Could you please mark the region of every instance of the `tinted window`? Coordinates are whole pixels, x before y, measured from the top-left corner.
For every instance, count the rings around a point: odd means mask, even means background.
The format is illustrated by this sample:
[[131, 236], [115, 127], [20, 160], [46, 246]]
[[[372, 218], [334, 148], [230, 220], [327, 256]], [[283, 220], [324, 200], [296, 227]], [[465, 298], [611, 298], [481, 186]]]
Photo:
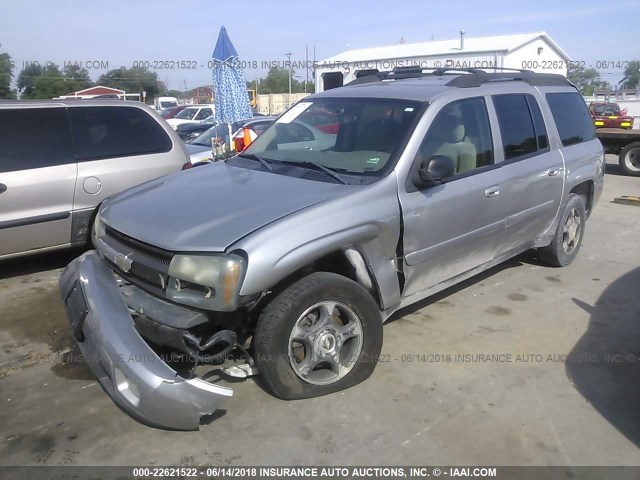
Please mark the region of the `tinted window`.
[[531, 95], [526, 95], [527, 102], [531, 113], [534, 125], [534, 128], [537, 140], [537, 146], [538, 150], [543, 150], [548, 148], [548, 139], [545, 124], [537, 100]]
[[272, 122], [270, 122], [272, 121], [254, 124], [250, 127], [254, 130], [255, 133], [259, 135], [270, 126]]
[[598, 115], [621, 115], [621, 110], [617, 104], [598, 104], [592, 107], [593, 111]]
[[213, 111], [209, 108], [202, 108], [194, 118], [194, 120], [203, 120], [211, 116], [212, 116]]
[[484, 100], [480, 98], [475, 98], [454, 102], [444, 107], [438, 114], [431, 125], [420, 147], [417, 160], [421, 162], [435, 156], [445, 156], [451, 159], [456, 167], [456, 173], [462, 173], [494, 163], [490, 125]]
[[536, 152], [538, 148], [533, 123], [525, 95], [518, 94], [494, 95], [493, 100], [497, 116], [502, 138], [505, 160], [511, 159]]
[[177, 119], [192, 120], [194, 116], [198, 113], [198, 109], [196, 108], [185, 108], [175, 115], [176, 120]]
[[79, 160], [85, 160], [166, 152], [170, 150], [172, 146], [171, 140], [161, 126], [141, 109], [129, 107], [78, 107], [69, 109], [76, 145], [76, 149]]
[[551, 93], [546, 95], [547, 100], [556, 124], [563, 145], [567, 146], [591, 140], [595, 138], [595, 128], [591, 117], [584, 101], [580, 94], [576, 92], [574, 93]]
[[6, 109], [0, 110], [0, 171], [5, 172], [59, 165], [67, 163], [75, 163], [73, 152], [71, 134], [66, 109], [62, 108], [43, 108], [39, 109]]

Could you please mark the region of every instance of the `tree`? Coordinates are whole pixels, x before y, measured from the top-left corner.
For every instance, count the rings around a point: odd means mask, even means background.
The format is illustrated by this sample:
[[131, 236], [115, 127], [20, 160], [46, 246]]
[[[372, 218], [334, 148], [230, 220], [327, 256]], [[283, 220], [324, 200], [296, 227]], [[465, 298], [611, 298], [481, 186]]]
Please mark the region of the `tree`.
[[16, 92], [10, 88], [11, 83], [13, 76], [13, 72], [14, 64], [9, 53], [0, 53], [0, 99], [16, 99]]
[[34, 82], [36, 78], [42, 76], [43, 68], [38, 62], [32, 62], [24, 66], [17, 78], [17, 86], [18, 90], [21, 94], [21, 97], [28, 98], [32, 95]]
[[619, 83], [622, 87], [627, 88], [636, 88], [640, 83], [640, 59], [635, 61], [631, 61], [625, 69], [624, 73], [624, 77]]
[[588, 96], [593, 95], [595, 90], [605, 88], [608, 86], [607, 82], [603, 82], [600, 78], [599, 73], [595, 68], [589, 68], [585, 69], [584, 67], [578, 64], [573, 64], [569, 63], [567, 78], [575, 85], [583, 95]]
[[139, 67], [129, 68], [122, 67], [117, 69], [111, 70], [99, 77], [98, 84], [126, 91], [128, 93], [141, 93], [145, 90], [147, 98], [153, 98], [161, 91], [156, 72], [152, 72], [145, 68]]
[[177, 98], [181, 98], [186, 95], [184, 94], [187, 92], [178, 91], [180, 90], [171, 89], [166, 92], [167, 97], [168, 96]]
[[67, 87], [67, 92], [74, 92], [88, 88], [94, 85], [86, 68], [82, 68], [78, 65], [69, 63], [64, 68], [62, 74], [65, 79]]
[[39, 64], [35, 62], [25, 66], [18, 77], [18, 88], [21, 92], [21, 98], [32, 99], [48, 99], [67, 94], [73, 90], [73, 84], [69, 84], [67, 80], [63, 75], [58, 65], [52, 63], [48, 63], [43, 67]]
[[[262, 78], [258, 81], [258, 93], [262, 94], [279, 93], [289, 93], [289, 69], [285, 68], [271, 67], [266, 77]], [[301, 81], [296, 78], [295, 71], [291, 70], [291, 93], [301, 93], [305, 91], [304, 86], [305, 81]], [[307, 92], [311, 93], [315, 90], [313, 82], [307, 82]], [[256, 90], [256, 80], [247, 83], [247, 88]]]

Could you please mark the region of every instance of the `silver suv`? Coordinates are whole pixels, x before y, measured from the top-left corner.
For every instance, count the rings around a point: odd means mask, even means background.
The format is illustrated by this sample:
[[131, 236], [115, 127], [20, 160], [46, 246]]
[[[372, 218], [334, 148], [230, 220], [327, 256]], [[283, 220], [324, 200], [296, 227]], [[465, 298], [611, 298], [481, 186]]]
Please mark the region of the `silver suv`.
[[178, 171], [189, 158], [183, 145], [173, 130], [156, 114], [143, 104], [116, 100], [78, 100], [73, 102], [43, 101], [24, 101], [0, 102], [0, 259], [43, 250], [66, 247], [86, 243], [96, 208], [106, 197], [144, 182]]
[[[565, 266], [577, 256], [585, 230], [585, 223], [602, 191], [604, 156], [581, 94], [563, 77], [522, 71], [489, 74], [481, 71], [400, 71], [361, 78], [358, 83], [307, 97], [279, 117], [246, 151], [236, 157], [140, 186], [105, 201], [95, 222], [93, 241], [96, 249], [71, 262], [60, 278], [61, 294], [78, 344], [93, 371], [114, 401], [135, 417], [152, 425], [182, 429], [198, 428], [200, 417], [217, 409], [232, 392], [210, 370], [233, 376], [261, 375], [263, 386], [280, 399], [298, 399], [333, 393], [359, 383], [372, 374], [382, 347], [383, 323], [396, 311], [534, 247], [549, 265]], [[152, 210], [163, 212], [161, 217], [149, 215]]]

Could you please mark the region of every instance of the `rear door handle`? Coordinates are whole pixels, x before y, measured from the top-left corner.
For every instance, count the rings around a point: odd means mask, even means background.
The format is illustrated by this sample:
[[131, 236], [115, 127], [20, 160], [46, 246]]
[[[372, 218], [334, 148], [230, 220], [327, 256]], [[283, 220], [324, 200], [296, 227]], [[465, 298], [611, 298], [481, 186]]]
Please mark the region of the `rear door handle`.
[[556, 168], [558, 169], [551, 169], [547, 171], [548, 176], [556, 176], [561, 172], [561, 168]]
[[4, 193], [8, 189], [7, 185], [0, 183], [0, 194]]
[[494, 186], [485, 190], [485, 196], [488, 198], [497, 197], [500, 193], [500, 186]]

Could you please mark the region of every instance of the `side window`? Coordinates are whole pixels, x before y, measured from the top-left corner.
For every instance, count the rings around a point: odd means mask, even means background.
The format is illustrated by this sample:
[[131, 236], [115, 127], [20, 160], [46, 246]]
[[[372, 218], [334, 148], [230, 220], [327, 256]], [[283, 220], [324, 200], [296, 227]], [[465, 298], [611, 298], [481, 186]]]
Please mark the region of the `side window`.
[[170, 138], [160, 125], [141, 109], [132, 107], [112, 107], [71, 107], [69, 111], [76, 144], [76, 151], [79, 160], [91, 160], [103, 158], [118, 157], [168, 152], [172, 147], [172, 142]]
[[265, 123], [260, 123], [253, 125], [253, 129], [255, 133], [259, 135], [263, 133], [271, 124], [271, 122], [263, 122]]
[[209, 108], [202, 108], [198, 113], [194, 119], [197, 120], [203, 120], [212, 115], [212, 110]]
[[471, 171], [494, 163], [494, 158], [490, 124], [484, 98], [472, 98], [451, 103], [445, 106], [437, 115], [430, 127], [418, 151], [418, 160], [421, 162], [435, 156], [448, 156], [456, 166], [456, 174]]
[[297, 122], [292, 122], [287, 124], [277, 124], [281, 135], [279, 143], [292, 143], [316, 140], [313, 134], [309, 129]]
[[547, 133], [543, 117], [537, 101], [533, 95], [526, 94], [526, 98], [532, 116], [537, 143], [537, 147], [539, 151], [547, 149], [549, 146]]
[[532, 118], [525, 95], [521, 94], [506, 94], [504, 95], [496, 95], [492, 97], [495, 107], [502, 138], [505, 160], [508, 160], [534, 153], [538, 150], [538, 146]]
[[550, 93], [546, 95], [547, 100], [559, 133], [563, 145], [567, 146], [595, 139], [595, 128], [591, 117], [584, 101], [579, 93], [567, 92], [569, 93]]
[[15, 109], [0, 109], [0, 172], [16, 171], [60, 165], [75, 162], [70, 126], [65, 108]]

